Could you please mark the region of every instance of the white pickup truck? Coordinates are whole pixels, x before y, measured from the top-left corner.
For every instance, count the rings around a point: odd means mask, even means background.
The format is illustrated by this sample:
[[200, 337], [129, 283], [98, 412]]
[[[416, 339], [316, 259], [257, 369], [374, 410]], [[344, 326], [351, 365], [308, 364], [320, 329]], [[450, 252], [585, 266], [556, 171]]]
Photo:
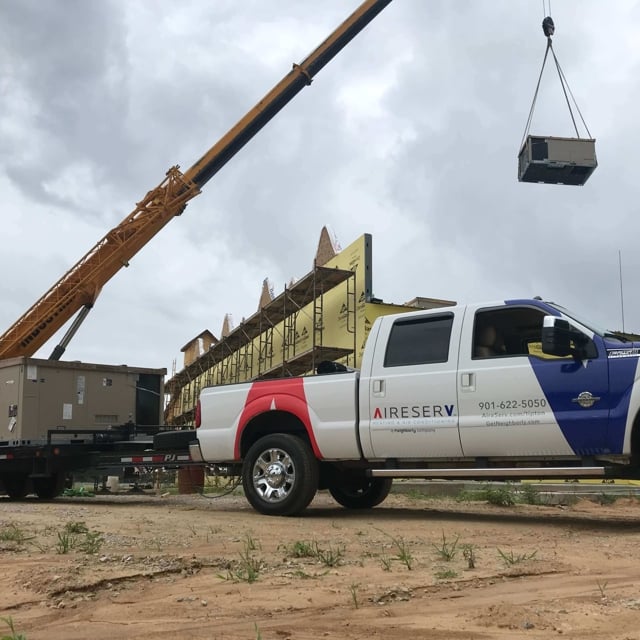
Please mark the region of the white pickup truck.
[[190, 445], [191, 458], [222, 468], [226, 474], [241, 475], [246, 498], [258, 512], [275, 515], [297, 515], [309, 505], [318, 489], [328, 489], [337, 502], [348, 508], [371, 508], [387, 497], [393, 478], [523, 479], [527, 478], [640, 477], [640, 386], [638, 382], [639, 345], [623, 334], [600, 330], [555, 304], [537, 299], [523, 299], [426, 310], [380, 317], [375, 321], [367, 341], [360, 371], [324, 365], [318, 368], [338, 370], [322, 375], [266, 380], [203, 388], [197, 408], [195, 438]]

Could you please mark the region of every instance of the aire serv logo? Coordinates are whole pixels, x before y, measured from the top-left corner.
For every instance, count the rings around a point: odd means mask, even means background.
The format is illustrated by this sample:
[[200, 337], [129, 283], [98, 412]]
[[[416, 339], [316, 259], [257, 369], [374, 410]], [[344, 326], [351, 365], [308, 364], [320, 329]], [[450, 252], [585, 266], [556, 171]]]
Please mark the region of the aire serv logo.
[[372, 421], [377, 421], [377, 424], [408, 425], [432, 424], [436, 423], [441, 424], [449, 424], [457, 420], [455, 409], [455, 404], [425, 404], [423, 405], [408, 405], [375, 407], [372, 416]]

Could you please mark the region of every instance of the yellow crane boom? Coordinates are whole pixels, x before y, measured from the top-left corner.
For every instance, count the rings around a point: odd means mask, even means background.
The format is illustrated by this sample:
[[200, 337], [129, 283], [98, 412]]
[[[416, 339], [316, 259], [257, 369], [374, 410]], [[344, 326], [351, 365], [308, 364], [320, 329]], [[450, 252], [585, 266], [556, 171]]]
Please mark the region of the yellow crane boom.
[[0, 338], [0, 359], [21, 356], [31, 356], [77, 313], [77, 317], [51, 355], [51, 359], [59, 359], [82, 321], [93, 305], [103, 286], [174, 217], [181, 214], [190, 200], [200, 193], [201, 187], [210, 179], [269, 121], [298, 93], [311, 82], [314, 76], [393, 0], [366, 0], [305, 59], [299, 64], [294, 64], [292, 70], [230, 130], [183, 174], [176, 165], [169, 170], [164, 180], [144, 197], [121, 223], [110, 231], [4, 333]]

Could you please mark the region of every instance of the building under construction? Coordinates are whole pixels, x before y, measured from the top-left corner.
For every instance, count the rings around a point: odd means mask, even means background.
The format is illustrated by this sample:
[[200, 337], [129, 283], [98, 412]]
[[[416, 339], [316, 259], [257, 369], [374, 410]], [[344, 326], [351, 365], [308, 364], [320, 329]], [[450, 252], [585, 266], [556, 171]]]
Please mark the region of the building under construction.
[[372, 295], [372, 237], [365, 233], [344, 250], [338, 251], [325, 228], [323, 228], [311, 272], [286, 286], [283, 292], [275, 296], [265, 280], [257, 312], [232, 329], [227, 315], [219, 340], [207, 329], [183, 346], [184, 369], [174, 373], [164, 386], [168, 399], [165, 415], [166, 423], [180, 427], [193, 425], [195, 406], [201, 389], [206, 386], [234, 383], [263, 378], [313, 374], [319, 363], [327, 360], [336, 361], [355, 368], [359, 368], [365, 342], [372, 324], [378, 316], [421, 308], [430, 308], [454, 305], [454, 301], [418, 298], [401, 305], [384, 303]]

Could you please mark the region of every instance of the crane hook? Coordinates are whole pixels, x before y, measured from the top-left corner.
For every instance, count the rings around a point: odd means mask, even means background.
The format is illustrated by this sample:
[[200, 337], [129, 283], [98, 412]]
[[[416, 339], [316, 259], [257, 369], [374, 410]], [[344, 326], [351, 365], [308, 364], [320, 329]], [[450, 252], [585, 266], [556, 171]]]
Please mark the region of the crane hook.
[[543, 19], [542, 24], [542, 28], [544, 33], [547, 38], [549, 38], [554, 35], [555, 30], [555, 26], [553, 20], [549, 15]]

